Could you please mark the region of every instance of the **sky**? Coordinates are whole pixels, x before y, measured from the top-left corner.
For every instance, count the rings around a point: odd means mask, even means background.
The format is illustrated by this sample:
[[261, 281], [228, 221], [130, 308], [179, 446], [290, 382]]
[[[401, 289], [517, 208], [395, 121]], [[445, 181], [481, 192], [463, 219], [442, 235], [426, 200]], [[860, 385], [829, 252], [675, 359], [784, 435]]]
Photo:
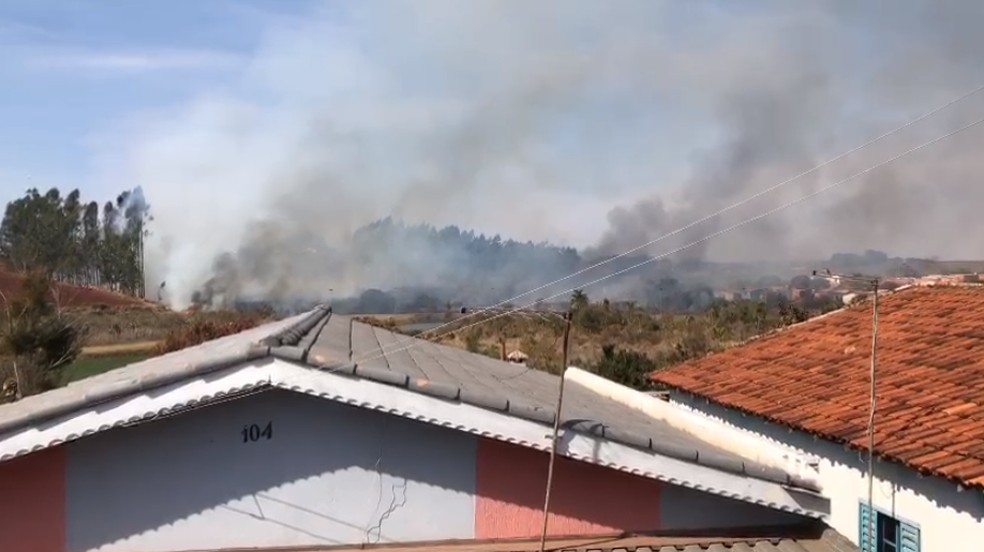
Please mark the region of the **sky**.
[[[312, 235], [339, 249], [356, 228], [384, 216], [578, 247], [602, 256], [624, 251], [754, 194], [984, 83], [983, 39], [974, 23], [984, 18], [984, 3], [910, 0], [812, 3], [643, 0], [487, 0], [239, 1], [3, 0], [0, 11], [0, 197], [12, 199], [30, 187], [81, 188], [84, 197], [104, 202], [125, 188], [143, 187], [154, 215], [147, 268], [185, 298], [210, 275], [216, 257], [251, 245], [251, 254], [304, 258]], [[767, 257], [810, 258], [870, 247], [901, 255], [980, 257], [977, 245], [962, 239], [984, 193], [978, 184], [980, 131], [952, 141], [695, 249], [695, 256], [748, 261]], [[984, 114], [984, 100], [977, 98], [753, 204], [679, 236], [685, 242], [762, 212]], [[345, 269], [328, 286], [352, 288], [372, 275]], [[420, 258], [421, 268], [445, 261], [415, 250], [392, 254]], [[357, 265], [357, 252], [337, 252], [332, 258]]]
[[[244, 97], [262, 104], [265, 96], [282, 94], [251, 81], [278, 77], [258, 74], [266, 70], [288, 72], [294, 68], [271, 59], [270, 50], [282, 49], [273, 55], [298, 56], [297, 64], [316, 65], [303, 57], [322, 54], [326, 74], [332, 73], [331, 62], [339, 62], [334, 75], [350, 79], [362, 69], [343, 57], [344, 50], [361, 39], [350, 35], [346, 26], [354, 17], [347, 3], [287, 0], [131, 2], [90, 0], [5, 0], [0, 6], [0, 83], [0, 160], [0, 197], [11, 199], [30, 187], [80, 187], [86, 197], [105, 201], [128, 185], [119, 169], [127, 154], [116, 148], [121, 136], [131, 137], [135, 126], [201, 102], [210, 95]], [[605, 171], [569, 184], [589, 192], [582, 201], [597, 217], [598, 223], [569, 240], [565, 235], [549, 236], [550, 227], [518, 237], [587, 243], [604, 223], [604, 214], [617, 197], [634, 195], [640, 186]], [[679, 160], [707, 130], [688, 125], [675, 128], [660, 144], [666, 176], [683, 170], [685, 163]], [[419, 88], [421, 94], [432, 93], [441, 75], [423, 59], [393, 60], [393, 48], [383, 45], [378, 53], [403, 66], [414, 66], [413, 73], [400, 74], [401, 87]], [[556, 126], [548, 154], [556, 156], [578, 154], [577, 134], [592, 123], [590, 108], [580, 107], [587, 116]], [[612, 141], [635, 142], [628, 134], [673, 120], [673, 111], [652, 109], [645, 114], [651, 125], [631, 127], [611, 136]], [[641, 116], [630, 104], [620, 111], [599, 101], [594, 121], [605, 121], [609, 128], [621, 119]], [[320, 86], [341, 98], [351, 91], [329, 77], [311, 77], [311, 86]], [[310, 41], [311, 26], [319, 26], [316, 44], [284, 45], [283, 36], [297, 32], [299, 42]], [[608, 200], [593, 207], [600, 178], [608, 178]], [[290, 102], [305, 101], [302, 91], [292, 90]], [[359, 43], [368, 58], [374, 55], [371, 44]], [[494, 217], [477, 221], [494, 231]], [[312, 93], [312, 102], [330, 94]], [[603, 163], [610, 167], [619, 160], [610, 158]], [[284, 97], [267, 99], [271, 102], [284, 102]], [[369, 71], [357, 78], [374, 78]], [[448, 81], [449, 89], [463, 84]], [[448, 92], [467, 94], [467, 89]]]
[[305, 10], [308, 3], [289, 0], [273, 3], [179, 0], [170, 2], [80, 1], [74, 0], [5, 0], [0, 6], [0, 83], [0, 172], [0, 194], [7, 199], [18, 195], [31, 186], [81, 187], [92, 198], [107, 199], [119, 191], [93, 177], [96, 141], [110, 126], [140, 113], [186, 102], [204, 91], [228, 85], [260, 42], [262, 32], [272, 19]]

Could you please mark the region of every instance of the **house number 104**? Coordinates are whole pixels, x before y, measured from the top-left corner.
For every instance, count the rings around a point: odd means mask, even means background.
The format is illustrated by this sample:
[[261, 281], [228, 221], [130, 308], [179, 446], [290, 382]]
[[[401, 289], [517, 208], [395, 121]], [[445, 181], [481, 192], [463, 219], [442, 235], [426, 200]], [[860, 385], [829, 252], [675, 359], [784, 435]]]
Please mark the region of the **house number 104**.
[[262, 427], [257, 424], [251, 424], [243, 427], [241, 434], [243, 443], [255, 442], [265, 438], [268, 440], [272, 439], [272, 420]]

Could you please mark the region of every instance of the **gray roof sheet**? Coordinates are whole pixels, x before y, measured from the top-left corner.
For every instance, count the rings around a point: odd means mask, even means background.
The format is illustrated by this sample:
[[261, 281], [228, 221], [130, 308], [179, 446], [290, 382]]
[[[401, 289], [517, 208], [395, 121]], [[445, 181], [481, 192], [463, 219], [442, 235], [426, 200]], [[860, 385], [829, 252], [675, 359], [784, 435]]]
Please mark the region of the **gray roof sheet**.
[[[303, 363], [315, 368], [403, 387], [415, 392], [463, 402], [545, 424], [553, 424], [560, 377], [548, 373], [391, 332], [330, 313], [330, 308], [320, 307], [311, 312], [135, 364], [0, 407], [0, 435], [88, 406], [218, 370], [252, 359], [270, 356]], [[632, 408], [600, 396], [570, 381], [565, 389], [562, 425], [569, 430], [593, 434], [605, 439], [730, 472], [811, 489], [811, 485], [775, 468], [754, 464], [696, 438]]]

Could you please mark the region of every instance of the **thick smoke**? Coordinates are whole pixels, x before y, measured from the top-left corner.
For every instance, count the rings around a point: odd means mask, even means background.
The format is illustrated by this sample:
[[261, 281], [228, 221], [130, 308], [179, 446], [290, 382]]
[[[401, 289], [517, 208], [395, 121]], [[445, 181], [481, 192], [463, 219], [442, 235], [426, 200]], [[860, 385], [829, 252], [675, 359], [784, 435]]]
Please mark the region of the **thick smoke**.
[[[196, 291], [228, 296], [293, 297], [403, 286], [435, 286], [472, 279], [458, 251], [398, 237], [360, 243], [355, 230], [388, 215], [411, 223], [452, 224], [513, 238], [580, 246], [586, 261], [616, 254], [716, 211], [803, 170], [977, 84], [984, 76], [980, 33], [972, 26], [984, 13], [976, 3], [895, 2], [806, 4], [779, 2], [738, 10], [721, 3], [555, 1], [533, 2], [351, 2], [342, 13], [334, 3], [296, 20], [278, 20], [234, 83], [173, 111], [139, 121], [124, 136], [127, 182], [142, 186], [154, 208], [153, 243], [147, 245], [153, 286], [165, 279], [171, 303], [185, 306]], [[676, 259], [802, 259], [869, 247], [910, 255], [981, 256], [972, 244], [959, 238], [984, 226], [974, 209], [984, 201], [984, 187], [977, 185], [981, 131], [974, 130], [795, 208], [689, 250]], [[984, 98], [976, 99], [747, 205], [651, 247], [648, 255], [667, 251], [849, 175], [984, 112]], [[535, 259], [483, 270], [482, 288], [515, 289], [562, 272]], [[517, 267], [535, 266], [519, 277]]]
[[[971, 55], [984, 41], [966, 22], [984, 15], [984, 7], [971, 4], [903, 2], [850, 7], [846, 3], [806, 19], [807, 13], [795, 14], [776, 29], [774, 48], [758, 60], [740, 68], [748, 73], [720, 89], [714, 100], [720, 137], [711, 149], [698, 154], [672, 208], [668, 208], [662, 193], [609, 212], [609, 228], [590, 256], [605, 257], [661, 237], [685, 225], [732, 206], [770, 186], [784, 181], [984, 83], [984, 63]], [[984, 202], [984, 190], [976, 183], [982, 164], [973, 152], [979, 148], [983, 131], [976, 129], [858, 178], [823, 196], [694, 247], [675, 257], [741, 260], [782, 259], [820, 259], [838, 250], [885, 249], [906, 255], [979, 258], [981, 249], [960, 239], [968, 224], [980, 230], [968, 206]], [[786, 203], [818, 188], [839, 181], [984, 115], [984, 98], [978, 96], [771, 193], [652, 246], [649, 253], [667, 252]]]

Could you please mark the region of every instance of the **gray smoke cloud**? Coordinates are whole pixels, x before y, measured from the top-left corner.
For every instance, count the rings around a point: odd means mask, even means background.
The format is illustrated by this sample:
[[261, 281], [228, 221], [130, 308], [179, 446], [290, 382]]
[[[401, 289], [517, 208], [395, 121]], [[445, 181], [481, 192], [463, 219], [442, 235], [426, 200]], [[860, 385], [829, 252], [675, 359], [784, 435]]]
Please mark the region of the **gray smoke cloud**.
[[[234, 83], [175, 110], [137, 121], [121, 140], [127, 163], [121, 178], [144, 189], [154, 210], [153, 242], [147, 245], [153, 284], [166, 279], [170, 302], [183, 307], [210, 280], [227, 294], [281, 298], [413, 285], [432, 286], [472, 280], [477, 272], [457, 248], [392, 237], [367, 243], [352, 239], [357, 228], [385, 216], [581, 247], [585, 261], [617, 254], [743, 199], [983, 82], [982, 39], [972, 24], [984, 16], [984, 5], [952, 2], [800, 3], [772, 2], [739, 9], [724, 3], [633, 1], [452, 2], [351, 2], [342, 13], [333, 3], [297, 19], [278, 19]], [[687, 251], [677, 258], [738, 260], [818, 258], [837, 251], [876, 248], [903, 255], [981, 256], [962, 236], [983, 226], [974, 206], [984, 201], [984, 187], [977, 185], [981, 131], [972, 131], [799, 206]], [[976, 99], [758, 200], [647, 249], [649, 255], [667, 251], [840, 179], [984, 112], [984, 98]], [[547, 281], [565, 265], [546, 266], [549, 256], [517, 259], [481, 269], [481, 287], [515, 290]]]
[[[698, 156], [673, 208], [668, 208], [661, 194], [610, 212], [608, 229], [593, 254], [602, 257], [639, 245], [736, 203], [870, 139], [984, 82], [984, 63], [972, 54], [984, 41], [968, 22], [984, 15], [982, 5], [965, 3], [885, 2], [853, 6], [838, 2], [809, 17], [792, 17], [790, 25], [777, 33], [777, 47], [762, 58], [763, 63], [742, 67], [749, 73], [723, 87], [715, 101], [721, 137], [714, 147]], [[980, 247], [960, 239], [961, 233], [982, 229], [970, 212], [984, 200], [984, 191], [976, 182], [980, 169], [981, 130], [977, 128], [854, 180], [823, 196], [696, 247], [677, 257], [740, 260], [782, 259], [817, 260], [839, 250], [883, 249], [901, 255], [977, 258], [982, 254]], [[651, 247], [651, 254], [670, 250], [789, 202], [824, 185], [837, 182], [984, 115], [982, 98], [978, 96], [774, 192]]]

